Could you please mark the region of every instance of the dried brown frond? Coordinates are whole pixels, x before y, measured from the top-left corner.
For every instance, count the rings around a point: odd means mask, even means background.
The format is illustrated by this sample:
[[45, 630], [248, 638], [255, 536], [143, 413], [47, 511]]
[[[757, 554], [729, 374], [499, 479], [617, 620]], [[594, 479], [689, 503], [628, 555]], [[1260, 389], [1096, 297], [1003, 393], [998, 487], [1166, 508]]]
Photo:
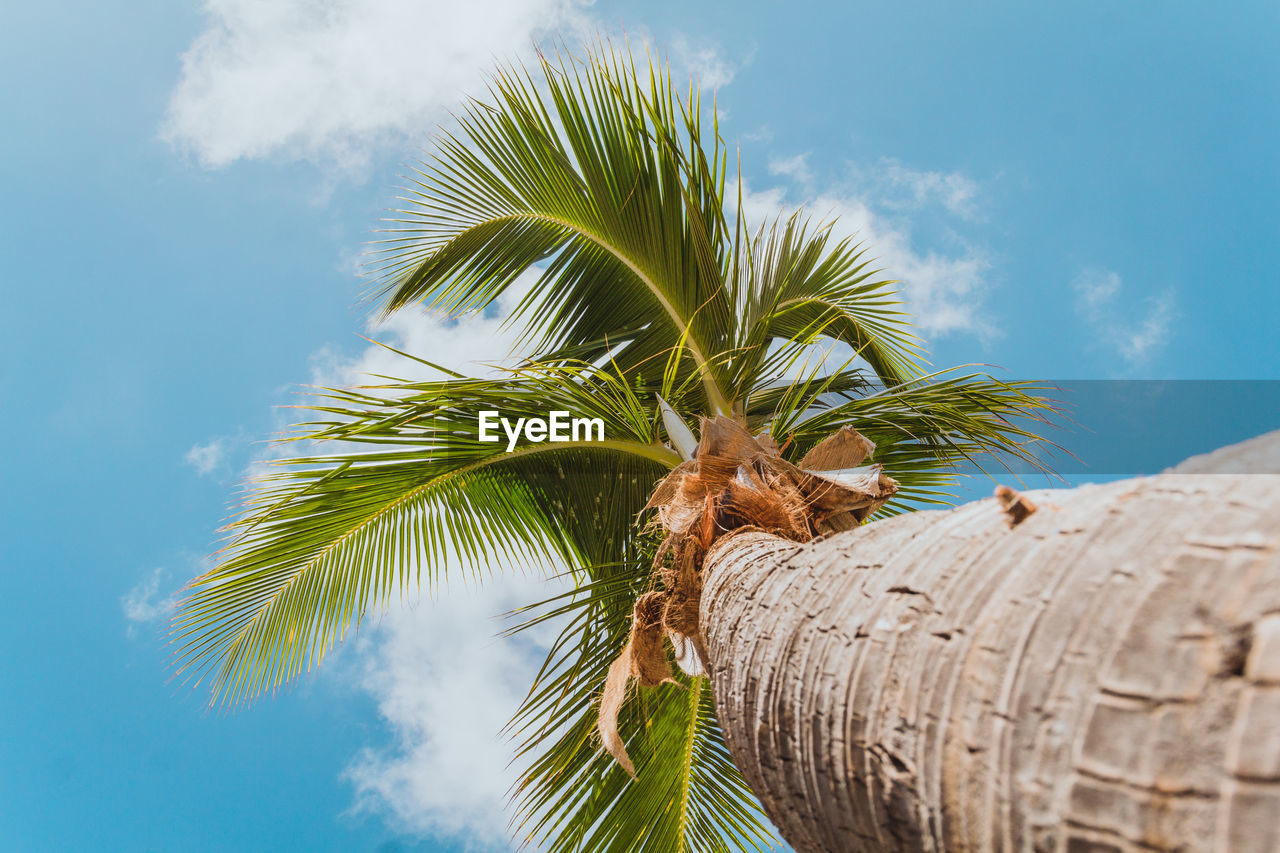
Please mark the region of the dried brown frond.
[[800, 461], [799, 466], [806, 469], [827, 471], [854, 467], [859, 465], [874, 453], [875, 444], [863, 436], [850, 426], [845, 426], [813, 447]]

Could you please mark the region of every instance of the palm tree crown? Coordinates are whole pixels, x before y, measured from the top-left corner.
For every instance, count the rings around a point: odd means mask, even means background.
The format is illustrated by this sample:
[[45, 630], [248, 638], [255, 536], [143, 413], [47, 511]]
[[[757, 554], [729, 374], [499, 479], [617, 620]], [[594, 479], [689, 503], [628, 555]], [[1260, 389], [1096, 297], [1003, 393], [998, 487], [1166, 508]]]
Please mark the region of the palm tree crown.
[[[326, 391], [293, 438], [332, 450], [289, 460], [252, 490], [216, 567], [194, 580], [173, 626], [180, 670], [211, 685], [214, 701], [237, 702], [278, 687], [321, 661], [329, 647], [399, 592], [457, 571], [489, 571], [535, 560], [563, 566], [573, 590], [525, 609], [516, 630], [554, 618], [563, 628], [512, 724], [523, 773], [514, 795], [519, 836], [551, 850], [727, 850], [770, 845], [770, 830], [726, 751], [703, 678], [691, 676], [629, 694], [617, 723], [639, 772], [632, 780], [601, 747], [594, 728], [605, 674], [628, 638], [635, 600], [654, 585], [652, 565], [658, 543], [642, 512], [656, 484], [681, 461], [681, 419], [719, 415], [777, 438], [783, 459], [798, 460], [828, 435], [850, 424], [877, 445], [875, 460], [901, 484], [884, 513], [940, 500], [956, 459], [992, 451], [1026, 454], [1031, 434], [1017, 419], [1044, 410], [1034, 387], [961, 372], [927, 374], [893, 289], [860, 246], [797, 214], [749, 229], [714, 114], [693, 87], [682, 97], [666, 69], [604, 46], [583, 58], [540, 56], [532, 73], [518, 66], [496, 73], [486, 99], [471, 102], [414, 175], [393, 230], [377, 250], [381, 309], [388, 312], [420, 306], [455, 316], [487, 308], [530, 269], [539, 276], [510, 319], [522, 331], [522, 362], [480, 378], [437, 368], [431, 381], [397, 381]], [[511, 419], [564, 410], [605, 423], [605, 441], [531, 442], [514, 448], [478, 440], [477, 412], [496, 409]], [[808, 357], [821, 342], [847, 345], [850, 358], [837, 366]], [[662, 418], [659, 397], [681, 416]]]

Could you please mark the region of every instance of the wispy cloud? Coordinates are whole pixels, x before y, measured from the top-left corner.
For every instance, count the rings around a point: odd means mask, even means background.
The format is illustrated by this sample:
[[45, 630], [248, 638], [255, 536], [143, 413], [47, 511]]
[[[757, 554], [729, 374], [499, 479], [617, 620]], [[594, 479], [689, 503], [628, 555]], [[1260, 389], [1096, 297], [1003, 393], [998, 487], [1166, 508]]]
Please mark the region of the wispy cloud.
[[128, 623], [127, 632], [130, 637], [134, 636], [139, 626], [152, 624], [168, 617], [175, 608], [178, 597], [178, 590], [169, 586], [169, 573], [163, 568], [156, 568], [151, 574], [128, 591], [120, 600], [123, 614]]
[[787, 157], [774, 158], [770, 161], [768, 167], [770, 174], [788, 178], [802, 185], [809, 185], [813, 179], [813, 174], [808, 162], [808, 152]]
[[202, 476], [210, 475], [222, 465], [226, 458], [228, 443], [225, 438], [217, 438], [204, 443], [198, 443], [190, 448], [184, 455], [184, 461], [195, 469], [197, 473]]
[[1172, 290], [1166, 290], [1150, 299], [1146, 313], [1135, 326], [1128, 328], [1119, 343], [1121, 354], [1129, 363], [1134, 365], [1146, 362], [1152, 355], [1164, 347], [1169, 337], [1170, 327], [1176, 315], [1174, 298]]
[[1173, 323], [1176, 319], [1176, 294], [1171, 287], [1147, 297], [1136, 307], [1125, 297], [1123, 280], [1117, 272], [1095, 268], [1086, 268], [1071, 283], [1076, 296], [1076, 312], [1092, 328], [1095, 345], [1103, 347], [1119, 357], [1128, 370], [1143, 367], [1167, 343]]
[[702, 91], [708, 94], [729, 84], [741, 69], [750, 63], [754, 57], [754, 50], [750, 50], [736, 58], [727, 57], [718, 44], [694, 41], [685, 35], [677, 35], [672, 44], [671, 58], [681, 71], [691, 74], [698, 82]]
[[976, 197], [979, 188], [976, 182], [962, 173], [912, 169], [893, 158], [884, 158], [875, 168], [865, 171], [864, 175], [888, 205], [901, 208], [916, 209], [937, 203], [951, 213], [964, 219], [974, 219], [977, 215]]

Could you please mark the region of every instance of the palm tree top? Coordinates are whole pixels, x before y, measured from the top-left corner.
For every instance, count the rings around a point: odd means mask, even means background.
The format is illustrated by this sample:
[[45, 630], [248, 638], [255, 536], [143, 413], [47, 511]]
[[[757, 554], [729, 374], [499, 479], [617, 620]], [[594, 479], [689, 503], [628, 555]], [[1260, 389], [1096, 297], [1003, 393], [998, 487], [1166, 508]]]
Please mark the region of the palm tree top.
[[[573, 591], [523, 609], [521, 627], [555, 618], [562, 629], [512, 726], [523, 776], [514, 793], [520, 835], [551, 849], [721, 850], [768, 845], [770, 832], [726, 752], [702, 678], [688, 676], [630, 695], [619, 711], [619, 730], [640, 771], [634, 781], [616, 767], [594, 733], [600, 690], [611, 663], [627, 643], [635, 602], [654, 585], [650, 571], [660, 539], [646, 529], [645, 508], [656, 485], [681, 462], [679, 428], [663, 417], [660, 397], [681, 420], [717, 416], [777, 438], [779, 460], [797, 463], [823, 439], [849, 425], [868, 438], [900, 489], [884, 513], [942, 500], [955, 460], [994, 451], [1029, 455], [1030, 418], [1046, 409], [1034, 386], [955, 371], [926, 375], [901, 302], [860, 245], [799, 214], [748, 224], [715, 114], [692, 85], [683, 96], [667, 68], [604, 44], [580, 57], [559, 53], [497, 71], [486, 96], [469, 102], [408, 182], [389, 231], [374, 249], [380, 311], [427, 310], [457, 316], [486, 309], [533, 269], [538, 278], [509, 319], [520, 326], [522, 361], [493, 375], [474, 377], [430, 365], [434, 378], [324, 391], [290, 439], [301, 451], [253, 487], [215, 567], [193, 581], [172, 628], [178, 669], [194, 683], [209, 683], [214, 701], [235, 703], [278, 688], [321, 661], [329, 649], [395, 596], [458, 571], [486, 574], [532, 561], [564, 567]], [[514, 450], [477, 440], [477, 412], [496, 409], [514, 418], [561, 409], [604, 421], [606, 441], [525, 444]], [[847, 347], [844, 362], [811, 358], [823, 342]]]

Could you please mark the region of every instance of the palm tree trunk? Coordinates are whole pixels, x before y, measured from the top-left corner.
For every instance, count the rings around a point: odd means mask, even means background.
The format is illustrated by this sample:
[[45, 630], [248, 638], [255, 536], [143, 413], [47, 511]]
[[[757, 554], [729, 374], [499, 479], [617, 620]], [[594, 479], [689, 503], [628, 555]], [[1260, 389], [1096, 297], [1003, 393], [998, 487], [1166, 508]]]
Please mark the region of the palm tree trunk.
[[[732, 534], [715, 543], [705, 562], [701, 614], [718, 714], [736, 763], [789, 843], [799, 851], [1004, 850], [1280, 851], [1280, 477], [1270, 475], [1169, 473], [1144, 479], [1029, 494], [1040, 510], [1013, 528], [993, 498], [950, 510], [908, 514], [802, 545], [753, 530]], [[1253, 441], [1242, 457], [1280, 459], [1280, 432]]]

